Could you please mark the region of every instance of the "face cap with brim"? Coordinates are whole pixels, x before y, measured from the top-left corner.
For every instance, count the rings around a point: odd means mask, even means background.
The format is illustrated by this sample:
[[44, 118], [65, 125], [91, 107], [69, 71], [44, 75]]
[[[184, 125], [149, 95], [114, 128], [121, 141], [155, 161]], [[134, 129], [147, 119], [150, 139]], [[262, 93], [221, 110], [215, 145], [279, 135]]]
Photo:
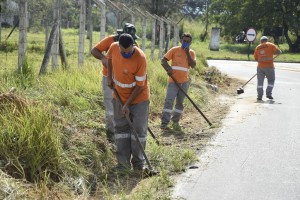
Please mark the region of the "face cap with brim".
[[134, 40], [139, 38], [136, 34], [136, 30], [134, 25], [130, 23], [125, 23], [124, 27], [123, 28], [123, 33], [127, 33], [131, 35], [132, 36]]
[[262, 36], [260, 40], [261, 41], [267, 41], [268, 39], [268, 37], [264, 36]]

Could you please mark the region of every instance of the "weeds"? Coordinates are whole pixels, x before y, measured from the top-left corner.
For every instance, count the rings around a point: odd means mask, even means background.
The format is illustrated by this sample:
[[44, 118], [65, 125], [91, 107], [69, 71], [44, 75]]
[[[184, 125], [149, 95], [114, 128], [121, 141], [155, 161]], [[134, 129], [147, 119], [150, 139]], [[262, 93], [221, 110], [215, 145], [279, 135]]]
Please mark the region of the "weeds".
[[43, 109], [37, 106], [29, 109], [21, 115], [17, 116], [8, 110], [1, 115], [0, 130], [0, 159], [5, 162], [5, 171], [12, 176], [16, 178], [26, 179], [32, 182], [38, 181], [43, 178], [43, 174], [46, 170], [51, 174], [53, 178], [57, 179], [60, 174], [60, 161], [62, 157], [61, 136], [56, 126], [52, 122], [51, 115]]
[[[173, 184], [172, 175], [177, 174], [185, 170], [187, 166], [197, 160], [196, 151], [191, 146], [200, 140], [204, 141], [201, 145], [209, 140], [211, 134], [204, 132], [205, 126], [199, 122], [199, 114], [192, 111], [191, 106], [186, 100], [185, 118], [190, 124], [186, 123], [182, 131], [171, 130], [167, 133], [160, 131], [155, 132], [162, 144], [158, 146], [153, 140], [148, 137], [146, 152], [154, 168], [161, 172], [158, 176], [142, 180], [138, 177], [125, 176], [125, 177], [116, 176], [110, 173], [111, 168], [116, 165], [116, 162], [112, 146], [106, 140], [105, 134], [103, 96], [101, 90], [101, 75], [98, 60], [86, 56], [85, 64], [81, 69], [77, 68], [77, 62], [76, 51], [66, 44], [70, 66], [69, 70], [57, 70], [46, 75], [36, 78], [35, 74], [39, 69], [42, 59], [41, 51], [42, 45], [28, 41], [31, 46], [30, 52], [27, 56], [20, 74], [12, 73], [16, 69], [17, 55], [16, 49], [17, 45], [12, 44], [6, 45], [7, 57], [1, 56], [0, 81], [0, 91], [3, 92], [12, 87], [17, 87], [17, 94], [29, 100], [28, 107], [24, 112], [16, 112], [16, 105], [9, 101], [4, 103], [0, 100], [0, 199], [8, 198], [15, 199], [74, 199], [78, 198], [93, 199], [170, 199], [170, 188]], [[197, 67], [191, 71], [191, 86], [189, 90], [190, 97], [207, 110], [211, 111], [206, 106], [212, 96], [205, 86], [206, 82], [221, 84], [226, 81], [220, 73], [212, 68], [207, 68], [206, 57], [233, 57], [226, 52], [208, 52], [208, 43], [198, 42], [196, 34], [201, 32], [194, 25], [191, 31], [194, 36], [194, 40], [191, 48], [197, 52]], [[160, 64], [159, 60], [152, 61], [148, 60], [148, 74], [151, 91], [151, 119], [154, 130], [159, 120], [165, 95], [168, 76]], [[73, 41], [78, 34], [75, 30], [65, 30], [66, 41]], [[197, 134], [189, 133], [197, 130]], [[27, 180], [26, 184], [20, 180]], [[187, 23], [188, 29], [192, 26]], [[217, 111], [220, 116], [221, 109]]]

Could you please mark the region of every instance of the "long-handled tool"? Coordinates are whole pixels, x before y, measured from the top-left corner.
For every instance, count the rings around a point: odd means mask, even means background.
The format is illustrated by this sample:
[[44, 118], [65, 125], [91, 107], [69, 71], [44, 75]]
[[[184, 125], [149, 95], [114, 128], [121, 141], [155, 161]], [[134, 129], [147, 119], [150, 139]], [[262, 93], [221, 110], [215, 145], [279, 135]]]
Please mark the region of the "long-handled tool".
[[[152, 173], [152, 175], [156, 173], [158, 173], [153, 170], [153, 169], [147, 157], [143, 147], [138, 137], [138, 135], [135, 129], [129, 116], [129, 114], [125, 114], [125, 116], [127, 120], [129, 125], [132, 130], [134, 136], [140, 149], [141, 150], [144, 157], [151, 173]], [[116, 95], [118, 101], [121, 105], [122, 107], [123, 105], [121, 99], [116, 89], [114, 87], [113, 90]]]
[[180, 85], [176, 79], [175, 79], [173, 75], [168, 73], [168, 74], [173, 80], [177, 86], [181, 91], [182, 92], [183, 92], [188, 99], [189, 99], [192, 104], [203, 117], [211, 127], [212, 124], [207, 118], [201, 111], [193, 101], [184, 90]]
[[[244, 85], [243, 85], [238, 89], [237, 90], [237, 94], [241, 94], [244, 93], [244, 87], [258, 74], [253, 75]], [[276, 55], [273, 59], [274, 61], [275, 59], [276, 58], [281, 54]]]
[[237, 90], [237, 94], [241, 94], [245, 92], [244, 91], [243, 87], [247, 85], [257, 74], [254, 75], [243, 85], [238, 89]]
[[158, 140], [155, 136], [151, 129], [150, 128], [149, 126], [147, 129], [154, 140], [155, 140], [156, 144], [160, 145], [159, 144], [159, 141]]

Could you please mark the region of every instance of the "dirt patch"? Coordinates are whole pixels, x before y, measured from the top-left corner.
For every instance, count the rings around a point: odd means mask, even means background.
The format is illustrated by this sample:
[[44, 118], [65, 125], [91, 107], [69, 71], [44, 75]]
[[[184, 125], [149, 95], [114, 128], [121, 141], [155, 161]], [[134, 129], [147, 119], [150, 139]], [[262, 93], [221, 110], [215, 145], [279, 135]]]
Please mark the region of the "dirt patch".
[[[189, 147], [197, 151], [202, 150], [207, 143], [218, 131], [222, 125], [222, 121], [226, 116], [231, 105], [234, 104], [237, 95], [236, 92], [237, 88], [239, 88], [242, 83], [239, 80], [225, 77], [224, 84], [219, 86], [218, 85], [219, 89], [217, 93], [212, 87], [208, 95], [209, 102], [202, 111], [200, 107], [200, 109], [202, 112], [212, 124], [210, 127], [207, 122], [202, 116], [193, 106], [189, 106], [189, 108], [185, 109], [181, 120], [180, 121], [180, 129], [174, 129], [170, 124], [170, 128], [164, 129], [160, 129], [158, 125], [160, 121], [159, 115], [155, 117], [154, 122], [157, 125], [152, 127], [150, 126], [160, 144], [163, 145], [171, 145], [175, 144], [179, 147]], [[189, 101], [187, 98], [185, 101]], [[150, 133], [148, 137], [151, 137]]]
[[[180, 128], [176, 129], [171, 126], [167, 129], [162, 129], [159, 127], [160, 123], [160, 114], [151, 114], [151, 119], [150, 128], [161, 145], [168, 146], [175, 145], [178, 149], [187, 147], [200, 153], [208, 143], [216, 134], [220, 129], [222, 125], [222, 121], [226, 116], [229, 110], [230, 106], [234, 104], [237, 95], [236, 90], [242, 83], [238, 80], [229, 78], [225, 76], [225, 80], [223, 80], [223, 84], [219, 86], [218, 92], [208, 86], [209, 90], [207, 99], [209, 99], [208, 103], [202, 111], [212, 124], [210, 127], [208, 124], [198, 111], [192, 106], [188, 106], [188, 108], [184, 110], [184, 113], [180, 122]], [[127, 176], [123, 177], [118, 177], [118, 183], [123, 186], [122, 189], [128, 194], [132, 193], [142, 184], [151, 184], [151, 180], [143, 180], [134, 176]], [[108, 180], [109, 187], [112, 192], [116, 188], [115, 177], [111, 175]], [[166, 188], [157, 189], [155, 192], [161, 194], [166, 193]], [[169, 172], [172, 177], [174, 178], [179, 175], [179, 172]], [[147, 137], [152, 137], [149, 133]], [[184, 100], [188, 102], [188, 99]]]
[[26, 100], [21, 97], [17, 96], [15, 93], [15, 88], [13, 88], [8, 92], [4, 93], [0, 93], [0, 111], [6, 109], [10, 110], [9, 111], [14, 113], [19, 112], [23, 112], [27, 105], [27, 104]]

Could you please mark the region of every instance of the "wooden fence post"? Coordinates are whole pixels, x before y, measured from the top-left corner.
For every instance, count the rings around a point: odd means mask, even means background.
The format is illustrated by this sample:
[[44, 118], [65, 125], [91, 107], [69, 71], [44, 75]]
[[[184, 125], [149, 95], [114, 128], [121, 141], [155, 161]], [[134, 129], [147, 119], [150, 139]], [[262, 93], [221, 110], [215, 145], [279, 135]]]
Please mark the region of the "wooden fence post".
[[[56, 32], [51, 51], [52, 59], [52, 69], [53, 71], [57, 69], [58, 68], [58, 64], [59, 48], [59, 34], [57, 33]], [[60, 23], [59, 17], [60, 13], [60, 0], [54, 0], [53, 9], [53, 21], [58, 23], [58, 26]], [[60, 29], [56, 29], [57, 32]]]
[[26, 53], [27, 35], [27, 0], [20, 0], [19, 11], [20, 15], [19, 26], [19, 39], [18, 58], [18, 73], [21, 73], [24, 59]]
[[146, 10], [146, 14], [151, 17], [152, 21], [152, 30], [151, 45], [151, 56], [150, 56], [152, 61], [154, 61], [155, 57], [154, 53], [155, 49], [156, 31], [156, 18], [147, 11]]
[[163, 55], [164, 37], [164, 22], [163, 20], [159, 18], [160, 24], [160, 30], [159, 45], [159, 56], [158, 54], [159, 59], [162, 59]]
[[55, 37], [56, 37], [58, 25], [58, 22], [55, 22], [52, 27], [52, 30], [51, 30], [49, 39], [47, 45], [46, 49], [42, 63], [40, 70], [39, 76], [40, 75], [45, 74], [47, 70], [47, 66], [49, 61], [50, 53], [51, 55], [51, 50], [53, 43]]
[[80, 66], [84, 64], [84, 49], [85, 31], [85, 24], [86, 6], [86, 0], [80, 0], [81, 5], [80, 8], [80, 22], [79, 35], [79, 39], [78, 56], [78, 65]]
[[87, 12], [88, 10], [87, 16], [88, 20], [87, 18], [88, 24], [88, 30], [89, 46], [89, 53], [92, 50], [93, 46], [93, 25], [92, 10], [92, 4], [91, 0], [87, 0], [88, 2], [87, 9], [88, 7]]
[[64, 46], [64, 43], [61, 29], [59, 27], [59, 32], [58, 30], [59, 36], [59, 52], [63, 69], [67, 69], [68, 65], [66, 53]]

